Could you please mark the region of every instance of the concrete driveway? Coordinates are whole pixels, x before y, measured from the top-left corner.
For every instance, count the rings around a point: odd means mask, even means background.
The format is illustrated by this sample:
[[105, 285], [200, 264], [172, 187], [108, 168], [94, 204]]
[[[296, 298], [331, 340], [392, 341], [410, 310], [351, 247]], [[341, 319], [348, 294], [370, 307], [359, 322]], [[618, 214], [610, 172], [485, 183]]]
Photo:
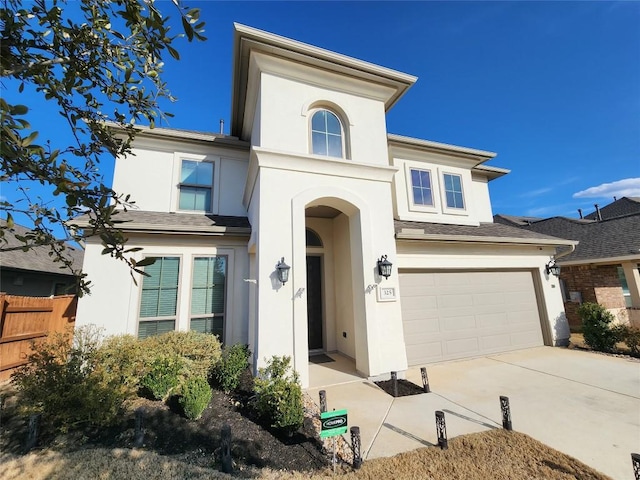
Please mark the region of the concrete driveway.
[[[514, 430], [527, 434], [553, 448], [572, 456], [617, 480], [632, 480], [634, 476], [630, 453], [640, 453], [640, 361], [562, 348], [541, 347], [475, 359], [426, 365], [432, 393], [393, 398], [369, 381], [340, 373], [340, 384], [316, 386], [306, 391], [316, 400], [320, 389], [326, 390], [329, 409], [348, 409], [349, 426], [360, 426], [364, 459], [391, 456], [401, 452], [436, 444], [435, 410], [445, 411], [448, 438], [494, 428], [501, 428], [500, 395], [509, 396]], [[419, 367], [407, 371], [406, 378], [416, 384], [422, 386]]]

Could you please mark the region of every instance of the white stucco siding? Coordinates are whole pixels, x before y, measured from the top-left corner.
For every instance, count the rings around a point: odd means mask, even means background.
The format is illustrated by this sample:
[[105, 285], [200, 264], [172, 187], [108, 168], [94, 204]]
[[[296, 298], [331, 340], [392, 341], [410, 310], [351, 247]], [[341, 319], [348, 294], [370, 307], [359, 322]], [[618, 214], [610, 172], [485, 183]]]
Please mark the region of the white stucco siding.
[[119, 194], [131, 194], [131, 198], [135, 203], [136, 208], [145, 211], [171, 211], [171, 194], [173, 187], [172, 183], [174, 166], [174, 155], [173, 151], [134, 149], [134, 155], [116, 159], [112, 188]]
[[479, 222], [485, 222], [489, 223], [493, 222], [493, 214], [490, 196], [489, 182], [487, 181], [486, 177], [482, 177], [478, 175], [472, 174], [472, 192], [475, 212]]
[[[387, 156], [385, 112], [383, 102], [351, 94], [324, 88], [279, 76], [263, 73], [261, 77], [261, 93], [260, 146], [278, 151], [288, 152], [305, 155], [310, 153], [310, 109], [316, 104], [331, 109], [336, 106], [335, 113], [341, 116], [346, 137], [347, 158], [357, 162], [384, 165], [388, 164]], [[254, 138], [251, 143], [256, 144]]]
[[566, 344], [570, 335], [560, 288], [559, 281], [555, 276], [546, 274], [545, 265], [554, 253], [552, 248], [501, 245], [500, 249], [493, 245], [458, 245], [441, 243], [409, 242], [398, 242], [398, 269], [408, 272], [425, 270], [432, 271], [481, 271], [498, 270], [529, 271], [533, 272], [533, 280], [536, 290], [538, 304], [545, 344], [553, 345]]
[[248, 152], [232, 149], [158, 139], [141, 138], [135, 142], [134, 155], [117, 159], [114, 174], [113, 189], [119, 193], [131, 193], [137, 209], [148, 211], [166, 212], [179, 211], [178, 203], [181, 161], [185, 160], [208, 161], [214, 163], [213, 191], [211, 213], [221, 215], [246, 216], [246, 211], [242, 204], [242, 194], [247, 174], [248, 160]]
[[[430, 153], [416, 152], [415, 157], [409, 158], [392, 158], [390, 162], [399, 169], [394, 178], [394, 206], [397, 210], [396, 215], [399, 220], [466, 225], [477, 225], [481, 222], [492, 222], [492, 214], [487, 179], [472, 175], [470, 170], [456, 165], [456, 158]], [[414, 204], [412, 194], [411, 169], [425, 170], [429, 172], [431, 181], [433, 205], [427, 206]], [[462, 180], [463, 193], [465, 209], [455, 209], [447, 208], [446, 204], [443, 180], [443, 174], [459, 175]]]
[[[225, 298], [225, 343], [248, 343], [248, 283], [242, 280], [249, 277], [249, 267], [246, 240], [216, 239], [209, 237], [198, 237], [176, 236], [172, 237], [150, 236], [130, 236], [128, 247], [140, 246], [144, 249], [134, 255], [138, 259], [148, 256], [168, 256], [180, 258], [179, 286], [176, 319], [176, 330], [190, 330], [190, 307], [192, 266], [194, 257], [222, 255], [227, 256], [227, 272]], [[140, 289], [143, 280], [140, 275], [134, 274], [139, 285], [136, 286], [125, 263], [100, 254], [103, 246], [90, 237], [87, 243], [84, 268], [93, 284], [90, 295], [84, 297], [79, 300], [76, 325], [95, 324], [104, 328], [105, 334], [110, 335], [127, 333], [137, 336], [139, 319]]]

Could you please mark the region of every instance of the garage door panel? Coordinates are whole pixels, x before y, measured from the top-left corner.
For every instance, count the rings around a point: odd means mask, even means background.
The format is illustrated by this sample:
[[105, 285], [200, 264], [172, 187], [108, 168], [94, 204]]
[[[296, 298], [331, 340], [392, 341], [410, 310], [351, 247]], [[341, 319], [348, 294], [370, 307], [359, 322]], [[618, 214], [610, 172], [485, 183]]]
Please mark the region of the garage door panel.
[[474, 337], [472, 338], [464, 338], [446, 341], [444, 349], [445, 355], [450, 359], [463, 357], [479, 353], [479, 343], [478, 338]]
[[407, 345], [407, 355], [413, 358], [415, 358], [418, 363], [428, 363], [440, 360], [443, 357], [442, 346], [440, 342], [433, 342], [420, 345]]
[[412, 336], [427, 333], [436, 333], [440, 331], [440, 324], [439, 320], [436, 316], [435, 318], [423, 318], [405, 322], [404, 326], [405, 336]]
[[543, 344], [536, 294], [531, 271], [470, 272], [400, 273], [401, 301], [407, 355], [410, 365], [496, 353]]
[[481, 328], [491, 328], [495, 327], [502, 328], [509, 324], [509, 320], [507, 312], [493, 312], [489, 313], [476, 315], [477, 326]]

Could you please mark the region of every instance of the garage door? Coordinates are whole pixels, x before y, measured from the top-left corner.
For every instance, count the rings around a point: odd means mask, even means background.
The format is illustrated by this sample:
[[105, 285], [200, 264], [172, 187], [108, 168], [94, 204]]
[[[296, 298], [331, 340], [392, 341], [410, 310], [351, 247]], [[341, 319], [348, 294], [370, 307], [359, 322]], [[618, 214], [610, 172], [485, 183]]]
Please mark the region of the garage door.
[[457, 359], [543, 345], [541, 326], [532, 274], [525, 271], [502, 271], [498, 272], [468, 272], [400, 273], [401, 301], [405, 341], [409, 366], [444, 360]]

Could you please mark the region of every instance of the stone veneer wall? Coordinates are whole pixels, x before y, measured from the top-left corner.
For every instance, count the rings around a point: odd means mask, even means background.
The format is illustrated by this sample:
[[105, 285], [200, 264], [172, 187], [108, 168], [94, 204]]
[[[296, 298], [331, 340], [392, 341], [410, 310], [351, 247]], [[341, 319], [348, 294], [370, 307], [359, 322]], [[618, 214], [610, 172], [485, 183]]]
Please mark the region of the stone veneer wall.
[[[621, 285], [618, 278], [617, 265], [580, 265], [576, 266], [562, 267], [560, 279], [564, 282], [567, 298], [573, 292], [579, 292], [583, 303], [588, 302], [599, 303], [612, 312], [620, 322], [628, 323], [628, 315]], [[581, 327], [581, 321], [577, 313], [580, 303], [565, 298], [565, 311], [570, 327]]]

